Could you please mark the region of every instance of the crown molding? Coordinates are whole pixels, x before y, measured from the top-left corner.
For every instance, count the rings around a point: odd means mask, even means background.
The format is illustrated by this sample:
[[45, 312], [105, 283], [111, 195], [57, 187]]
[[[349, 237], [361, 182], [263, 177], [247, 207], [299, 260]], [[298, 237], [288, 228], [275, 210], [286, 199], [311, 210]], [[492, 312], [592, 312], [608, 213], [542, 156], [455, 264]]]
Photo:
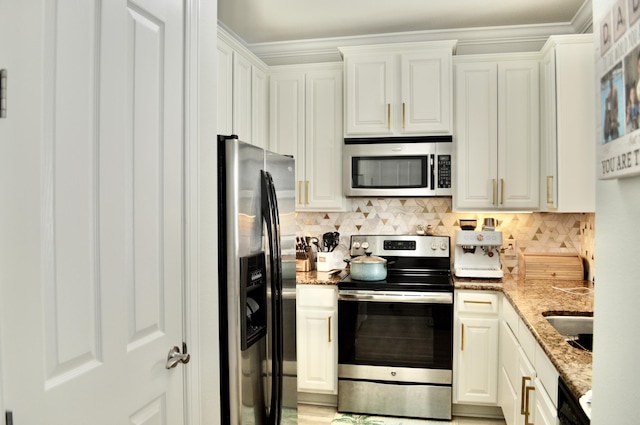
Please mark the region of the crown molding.
[[578, 12], [570, 22], [554, 24], [473, 28], [436, 31], [421, 31], [365, 35], [361, 36], [326, 38], [267, 43], [246, 44], [220, 21], [218, 25], [269, 66], [278, 65], [330, 62], [342, 61], [339, 48], [385, 44], [441, 41], [446, 40], [457, 40], [456, 55], [539, 51], [544, 45], [550, 36], [592, 32], [592, 0], [586, 0]]

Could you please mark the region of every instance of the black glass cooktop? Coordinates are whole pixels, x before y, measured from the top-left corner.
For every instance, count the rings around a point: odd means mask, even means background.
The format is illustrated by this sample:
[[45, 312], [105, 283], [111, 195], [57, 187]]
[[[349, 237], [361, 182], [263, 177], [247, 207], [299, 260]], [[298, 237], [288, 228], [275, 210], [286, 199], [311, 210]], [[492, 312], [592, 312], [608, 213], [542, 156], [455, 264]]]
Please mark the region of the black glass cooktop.
[[372, 281], [364, 281], [352, 279], [350, 275], [345, 276], [338, 284], [339, 289], [352, 289], [369, 290], [392, 291], [422, 291], [453, 292], [453, 284], [450, 273], [447, 270], [442, 272], [438, 272], [422, 273], [418, 274], [414, 273], [398, 273], [388, 272], [386, 280]]

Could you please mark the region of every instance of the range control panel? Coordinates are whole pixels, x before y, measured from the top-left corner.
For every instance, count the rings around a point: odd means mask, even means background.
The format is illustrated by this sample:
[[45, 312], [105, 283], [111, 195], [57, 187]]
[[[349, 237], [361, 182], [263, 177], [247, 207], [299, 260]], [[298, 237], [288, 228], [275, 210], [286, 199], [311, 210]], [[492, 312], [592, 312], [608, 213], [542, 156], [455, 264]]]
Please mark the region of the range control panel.
[[350, 255], [353, 257], [372, 253], [372, 255], [385, 256], [410, 257], [450, 257], [450, 238], [447, 236], [428, 236], [406, 235], [352, 235], [351, 240]]

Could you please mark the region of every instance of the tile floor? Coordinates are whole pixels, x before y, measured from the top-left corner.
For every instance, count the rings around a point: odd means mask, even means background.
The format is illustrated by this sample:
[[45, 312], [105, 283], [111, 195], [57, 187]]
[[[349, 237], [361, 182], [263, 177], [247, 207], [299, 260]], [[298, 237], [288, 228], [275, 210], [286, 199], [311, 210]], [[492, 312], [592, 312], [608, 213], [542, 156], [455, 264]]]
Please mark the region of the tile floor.
[[[334, 407], [319, 406], [306, 404], [300, 404], [298, 407], [298, 425], [329, 425], [336, 414], [336, 408]], [[442, 424], [453, 425], [505, 425], [504, 420], [492, 419], [485, 419], [462, 417], [455, 417], [450, 423], [442, 421]]]

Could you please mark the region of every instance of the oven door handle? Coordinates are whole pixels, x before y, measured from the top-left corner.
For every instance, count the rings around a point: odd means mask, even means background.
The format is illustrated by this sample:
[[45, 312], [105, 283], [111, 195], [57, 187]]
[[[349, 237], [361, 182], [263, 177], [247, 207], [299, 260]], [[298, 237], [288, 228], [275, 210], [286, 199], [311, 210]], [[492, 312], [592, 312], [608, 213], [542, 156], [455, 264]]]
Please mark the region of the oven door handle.
[[438, 304], [453, 304], [453, 294], [449, 293], [423, 293], [409, 292], [387, 291], [358, 291], [340, 290], [338, 296], [338, 300], [343, 301], [356, 301], [379, 302], [421, 303]]

